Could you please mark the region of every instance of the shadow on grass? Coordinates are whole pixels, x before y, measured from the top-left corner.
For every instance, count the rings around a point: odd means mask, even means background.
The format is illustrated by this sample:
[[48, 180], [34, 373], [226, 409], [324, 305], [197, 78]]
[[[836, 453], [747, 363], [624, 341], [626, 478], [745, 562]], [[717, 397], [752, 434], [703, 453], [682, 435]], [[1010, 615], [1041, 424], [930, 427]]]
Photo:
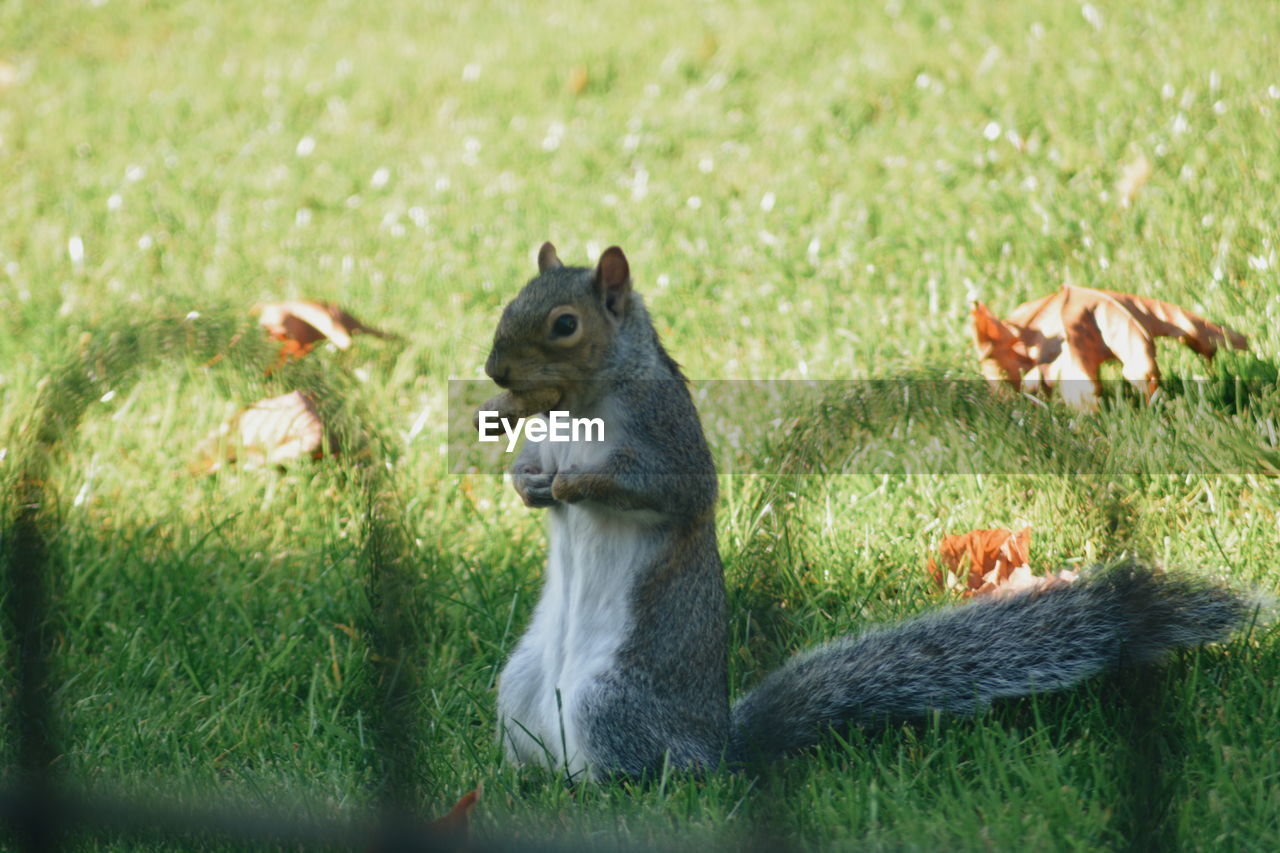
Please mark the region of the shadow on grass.
[[[1270, 362], [1218, 359], [1222, 376], [1205, 380], [1168, 380], [1149, 406], [1125, 398], [1133, 390], [1124, 382], [1105, 383], [1103, 404], [1093, 411], [1070, 408], [1058, 397], [1042, 398], [983, 381], [907, 376], [886, 380], [823, 383], [807, 396], [794, 395], [777, 428], [743, 455], [742, 470], [786, 480], [814, 475], [1021, 474], [1114, 478], [1126, 475], [1280, 473], [1280, 450], [1271, 423], [1280, 412], [1280, 391], [1271, 375], [1276, 369]], [[1227, 373], [1239, 366], [1244, 376]]]
[[[344, 450], [338, 462], [361, 494], [363, 510], [358, 538], [368, 606], [365, 633], [373, 651], [366, 689], [377, 760], [371, 771], [373, 794], [394, 826], [406, 825], [423, 788], [417, 745], [427, 742], [413, 700], [421, 686], [412, 665], [415, 649], [445, 639], [432, 636], [427, 615], [438, 599], [417, 568], [422, 558], [400, 515], [403, 505], [384, 465], [393, 451], [360, 403], [347, 377], [315, 358], [285, 365], [264, 376], [276, 353], [253, 328], [237, 322], [231, 312], [212, 312], [194, 320], [186, 316], [103, 326], [51, 374], [30, 416], [19, 424], [4, 471], [9, 499], [3, 515], [10, 665], [16, 684], [8, 725], [16, 743], [14, 780], [23, 785], [17, 807], [5, 811], [20, 842], [32, 850], [53, 847], [66, 815], [55, 810], [62, 784], [50, 767], [58, 753], [49, 659], [58, 604], [49, 593], [58, 586], [59, 563], [51, 547], [60, 525], [47, 498], [52, 460], [73, 450], [75, 435], [89, 405], [109, 390], [120, 392], [147, 371], [181, 365], [222, 370], [233, 393], [249, 386], [268, 394], [297, 389], [311, 394]], [[898, 388], [826, 399], [812, 415], [797, 417], [785, 438], [771, 446], [781, 471], [755, 494], [751, 512], [756, 525], [745, 546], [730, 559], [750, 581], [735, 593], [734, 606], [752, 614], [761, 636], [770, 647], [787, 648], [793, 616], [775, 605], [809, 570], [810, 560], [789, 526], [787, 506], [805, 487], [810, 473], [833, 474], [863, 462], [859, 441], [880, 442], [886, 463], [899, 464], [903, 453], [891, 443], [921, 424], [937, 429], [935, 434], [982, 447], [976, 436], [1001, 436], [993, 458], [1010, 465], [1034, 462], [1064, 476], [1095, 465], [1109, 474], [1112, 457], [1093, 443], [1121, 418], [1104, 410], [1091, 435], [1051, 406], [1028, 406], [1024, 413], [1038, 429], [1010, 434], [1007, 407], [968, 388], [923, 397], [903, 396]], [[1111, 726], [1127, 746], [1116, 753], [1130, 795], [1117, 808], [1117, 832], [1128, 839], [1153, 838], [1157, 845], [1177, 839], [1160, 825], [1174, 799], [1186, 732], [1152, 724], [1171, 715], [1167, 685], [1160, 675], [1127, 680]], [[789, 800], [787, 773], [770, 769], [757, 794], [756, 823], [775, 843], [791, 830], [781, 804]], [[924, 447], [942, 449], [944, 462], [947, 442], [939, 440]], [[1125, 514], [1115, 509], [1118, 526]]]
[[[145, 373], [162, 369], [213, 370], [230, 393], [276, 394], [301, 390], [314, 401], [329, 434], [343, 450], [337, 463], [360, 493], [363, 512], [357, 535], [368, 607], [364, 631], [371, 649], [369, 720], [377, 759], [370, 773], [385, 825], [414, 825], [412, 811], [422, 787], [415, 746], [424, 742], [413, 707], [416, 678], [412, 664], [414, 650], [427, 641], [425, 607], [434, 597], [418, 569], [422, 560], [399, 514], [403, 505], [388, 474], [392, 446], [373, 425], [374, 419], [363, 409], [352, 378], [315, 357], [283, 364], [256, 325], [243, 322], [236, 311], [217, 310], [105, 323], [88, 334], [43, 383], [33, 408], [15, 427], [3, 473], [8, 498], [3, 507], [3, 553], [9, 670], [14, 680], [6, 723], [15, 748], [9, 780], [18, 787], [9, 797], [15, 808], [5, 810], [15, 839], [24, 849], [55, 849], [77, 806], [66, 800], [64, 782], [54, 770], [59, 740], [50, 658], [60, 602], [50, 594], [61, 586], [56, 541], [62, 528], [49, 493], [54, 461], [74, 451], [76, 433], [90, 405], [109, 391], [124, 392]], [[199, 816], [191, 816], [190, 826], [200, 825]]]
[[1249, 354], [1224, 353], [1213, 364], [1217, 373], [1209, 380], [1169, 380], [1151, 406], [1125, 397], [1133, 390], [1125, 382], [1109, 382], [1104, 403], [1095, 411], [1072, 410], [1059, 399], [1042, 400], [982, 381], [941, 378], [925, 374], [883, 380], [801, 383], [776, 395], [783, 403], [778, 428], [744, 450], [735, 468], [752, 474], [740, 489], [745, 530], [737, 548], [724, 554], [728, 574], [738, 582], [729, 588], [730, 603], [748, 614], [745, 642], [753, 658], [776, 661], [784, 655], [803, 615], [784, 606], [805, 587], [815, 562], [796, 526], [798, 510], [817, 485], [829, 478], [847, 475], [894, 477], [953, 475], [1050, 477], [1064, 489], [1077, 491], [1105, 526], [1107, 541], [1095, 560], [1119, 560], [1132, 550], [1137, 522], [1129, 496], [1147, 482], [1174, 477], [1280, 473], [1280, 450], [1272, 425], [1280, 410], [1276, 363]]
[[1226, 415], [1244, 416], [1252, 412], [1273, 413], [1280, 409], [1280, 366], [1274, 358], [1262, 357], [1250, 352], [1225, 351], [1218, 354], [1210, 364], [1208, 378], [1191, 380], [1173, 376], [1162, 381], [1160, 392], [1171, 399], [1191, 399], [1196, 404]]
[[[747, 451], [743, 468], [769, 459], [776, 473], [758, 475], [742, 512], [749, 521], [741, 546], [725, 562], [741, 584], [730, 588], [730, 604], [746, 614], [746, 628], [736, 619], [734, 647], [745, 645], [749, 658], [777, 663], [793, 653], [804, 615], [780, 606], [802, 586], [811, 569], [795, 511], [815, 484], [833, 475], [864, 474], [898, 477], [918, 474], [1049, 475], [1068, 489], [1082, 489], [1105, 525], [1108, 544], [1098, 557], [1108, 561], [1126, 556], [1135, 538], [1136, 519], [1128, 500], [1136, 484], [1169, 477], [1280, 473], [1280, 459], [1271, 425], [1280, 409], [1275, 361], [1233, 353], [1217, 360], [1210, 380], [1167, 380], [1152, 405], [1131, 398], [1128, 383], [1113, 383], [1097, 411], [1083, 412], [979, 382], [910, 378], [877, 382], [832, 383], [787, 413], [778, 432]], [[1172, 849], [1178, 844], [1177, 810], [1192, 795], [1183, 771], [1198, 732], [1193, 709], [1179, 685], [1195, 672], [1186, 663], [1201, 652], [1179, 654], [1169, 666], [1129, 668], [1064, 693], [998, 703], [991, 713], [997, 721], [1043, 730], [1045, 717], [1057, 720], [1054, 736], [1064, 744], [1106, 733], [1121, 797], [1109, 807], [1111, 832], [1120, 848], [1137, 851]], [[789, 776], [783, 767], [763, 770], [761, 792], [766, 801], [785, 801]], [[900, 727], [855, 734], [873, 747], [896, 738]], [[1103, 693], [1088, 715], [1071, 711], [1094, 691]], [[931, 722], [907, 724], [918, 736], [936, 725]], [[972, 724], [955, 719], [939, 723], [942, 729]], [[776, 808], [779, 822], [787, 810]]]

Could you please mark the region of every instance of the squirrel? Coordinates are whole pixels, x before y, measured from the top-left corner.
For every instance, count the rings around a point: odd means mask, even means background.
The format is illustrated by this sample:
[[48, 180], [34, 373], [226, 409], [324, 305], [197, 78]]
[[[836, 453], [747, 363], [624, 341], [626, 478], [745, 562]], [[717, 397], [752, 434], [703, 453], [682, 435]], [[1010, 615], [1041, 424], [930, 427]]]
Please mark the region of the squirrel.
[[921, 719], [933, 711], [973, 713], [995, 700], [1066, 688], [1116, 666], [1154, 662], [1172, 650], [1227, 639], [1250, 609], [1241, 595], [1217, 585], [1134, 566], [1106, 571], [1073, 582], [932, 612], [896, 626], [873, 629], [800, 653], [731, 705], [728, 694], [725, 584], [716, 538], [717, 474], [686, 379], [659, 339], [620, 247], [606, 249], [594, 268], [565, 266], [549, 242], [538, 252], [538, 273], [503, 310], [484, 372], [505, 391], [485, 405], [506, 415], [535, 416], [557, 410], [605, 421], [603, 440], [526, 441], [510, 471], [514, 488], [527, 506], [548, 509], [549, 553], [542, 592], [531, 621], [498, 677], [499, 737], [508, 760], [544, 764], [574, 777], [640, 776], [668, 766], [699, 770], [768, 759], [815, 744], [826, 729]]

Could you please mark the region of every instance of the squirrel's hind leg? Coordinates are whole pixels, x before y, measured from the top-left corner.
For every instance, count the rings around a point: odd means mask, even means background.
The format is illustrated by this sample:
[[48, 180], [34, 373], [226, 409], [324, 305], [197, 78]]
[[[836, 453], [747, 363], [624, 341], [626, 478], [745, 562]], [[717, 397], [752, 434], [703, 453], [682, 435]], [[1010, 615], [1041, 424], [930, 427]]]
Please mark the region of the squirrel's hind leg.
[[628, 685], [618, 680], [607, 678], [601, 680], [589, 694], [583, 697], [582, 718], [585, 723], [582, 733], [582, 744], [595, 778], [617, 777], [638, 778], [661, 772], [665, 768], [699, 770], [714, 767], [722, 760], [724, 731], [710, 720], [703, 726], [689, 719], [639, 685]]

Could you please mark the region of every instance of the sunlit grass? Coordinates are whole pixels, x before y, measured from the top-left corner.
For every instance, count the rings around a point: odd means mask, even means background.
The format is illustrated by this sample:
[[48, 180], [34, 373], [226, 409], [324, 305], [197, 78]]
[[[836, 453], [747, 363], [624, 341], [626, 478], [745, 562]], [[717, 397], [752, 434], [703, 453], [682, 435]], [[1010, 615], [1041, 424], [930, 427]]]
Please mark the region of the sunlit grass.
[[[1008, 704], [981, 718], [830, 742], [758, 779], [730, 775], [568, 791], [549, 775], [503, 767], [493, 739], [493, 680], [535, 602], [544, 550], [540, 522], [498, 478], [446, 472], [446, 379], [479, 377], [500, 307], [533, 272], [537, 245], [551, 238], [567, 263], [590, 263], [609, 244], [623, 245], [665, 343], [693, 379], [857, 379], [914, 373], [976, 379], [966, 315], [973, 297], [1000, 313], [1067, 280], [1171, 300], [1248, 334], [1259, 363], [1231, 362], [1240, 376], [1273, 378], [1280, 341], [1278, 7], [1271, 2], [752, 4], [289, 3], [11, 0], [0, 2], [0, 420], [10, 468], [43, 381], [125, 319], [245, 310], [265, 298], [329, 298], [406, 339], [314, 353], [315, 367], [378, 438], [390, 501], [419, 581], [412, 789], [424, 812], [439, 812], [481, 781], [480, 829], [636, 841], [774, 832], [818, 848], [1113, 848], [1142, 835], [1192, 849], [1273, 849], [1280, 841], [1275, 638], [1261, 629], [1227, 647], [1182, 655], [1141, 690], [1109, 678], [1064, 695]], [[174, 352], [125, 385], [98, 375], [78, 434], [52, 462], [60, 772], [73, 779], [132, 786], [211, 783], [240, 796], [305, 800], [321, 812], [373, 803], [381, 781], [371, 719], [379, 704], [360, 473], [344, 463], [190, 476], [194, 445], [230, 412], [280, 385]], [[719, 519], [732, 605], [731, 682], [746, 687], [800, 646], [938, 605], [922, 563], [943, 532], [1031, 524], [1033, 561], [1078, 566], [1133, 555], [1275, 592], [1280, 488], [1253, 470], [1249, 447], [1224, 448], [1219, 473], [1182, 473], [1186, 458], [1101, 478], [1008, 469], [963, 476], [843, 469], [838, 453], [820, 477], [724, 479]], [[1108, 408], [1084, 431], [1133, 449], [1192, 409], [1182, 397], [1158, 411]], [[1167, 376], [1220, 376], [1189, 353], [1162, 344], [1159, 359]], [[1276, 396], [1260, 394], [1246, 416], [1258, 435], [1277, 419]], [[1140, 156], [1151, 174], [1126, 206], [1116, 182]], [[1154, 777], [1156, 807], [1136, 795]]]

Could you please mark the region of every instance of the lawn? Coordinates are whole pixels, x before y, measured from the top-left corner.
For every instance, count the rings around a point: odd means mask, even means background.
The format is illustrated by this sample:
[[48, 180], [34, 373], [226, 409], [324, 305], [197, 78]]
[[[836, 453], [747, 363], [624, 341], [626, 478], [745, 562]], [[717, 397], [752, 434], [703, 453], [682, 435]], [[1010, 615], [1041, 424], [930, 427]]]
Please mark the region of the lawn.
[[[534, 272], [537, 247], [550, 238], [568, 263], [591, 264], [607, 245], [621, 244], [665, 344], [694, 381], [979, 377], [968, 318], [975, 297], [999, 314], [1066, 281], [1170, 300], [1249, 335], [1252, 350], [1207, 364], [1171, 342], [1158, 349], [1166, 376], [1217, 380], [1206, 395], [1174, 382], [1154, 407], [1119, 400], [1090, 415], [1008, 401], [1049, 424], [1007, 459], [966, 467], [973, 449], [1016, 445], [1008, 426], [970, 427], [945, 400], [917, 427], [942, 441], [942, 474], [857, 462], [862, 445], [892, 453], [903, 435], [891, 417], [853, 428], [836, 416], [792, 430], [716, 444], [723, 476], [718, 521], [730, 597], [732, 691], [736, 694], [804, 645], [943, 605], [923, 566], [944, 533], [1031, 525], [1033, 562], [1044, 568], [1140, 559], [1273, 594], [1280, 589], [1276, 371], [1280, 356], [1280, 5], [1268, 0], [1154, 2], [686, 3], [192, 2], [188, 0], [0, 0], [0, 457], [6, 548], [25, 517], [43, 536], [55, 775], [68, 785], [144, 794], [154, 789], [326, 816], [352, 815], [393, 799], [433, 816], [482, 783], [474, 834], [661, 846], [785, 838], [803, 849], [1246, 849], [1280, 848], [1280, 638], [1265, 626], [1149, 671], [1098, 679], [1067, 693], [1002, 704], [983, 716], [830, 739], [759, 776], [667, 774], [647, 784], [566, 787], [552, 774], [505, 767], [494, 739], [494, 680], [536, 601], [544, 555], [542, 522], [498, 476], [453, 473], [446, 451], [449, 378], [478, 379], [501, 307]], [[241, 405], [300, 386], [315, 390], [348, 452], [275, 470], [191, 471], [200, 440]], [[258, 301], [296, 297], [332, 300], [402, 339], [327, 348], [264, 376], [271, 355], [247, 312]], [[1075, 436], [1106, 458], [1083, 473], [1054, 451]], [[1116, 182], [1143, 157], [1151, 176], [1126, 204]], [[86, 835], [84, 849], [137, 849], [129, 838]], [[42, 502], [34, 517], [21, 508], [34, 482]], [[17, 761], [12, 714], [2, 756]], [[17, 675], [6, 658], [5, 710]]]

